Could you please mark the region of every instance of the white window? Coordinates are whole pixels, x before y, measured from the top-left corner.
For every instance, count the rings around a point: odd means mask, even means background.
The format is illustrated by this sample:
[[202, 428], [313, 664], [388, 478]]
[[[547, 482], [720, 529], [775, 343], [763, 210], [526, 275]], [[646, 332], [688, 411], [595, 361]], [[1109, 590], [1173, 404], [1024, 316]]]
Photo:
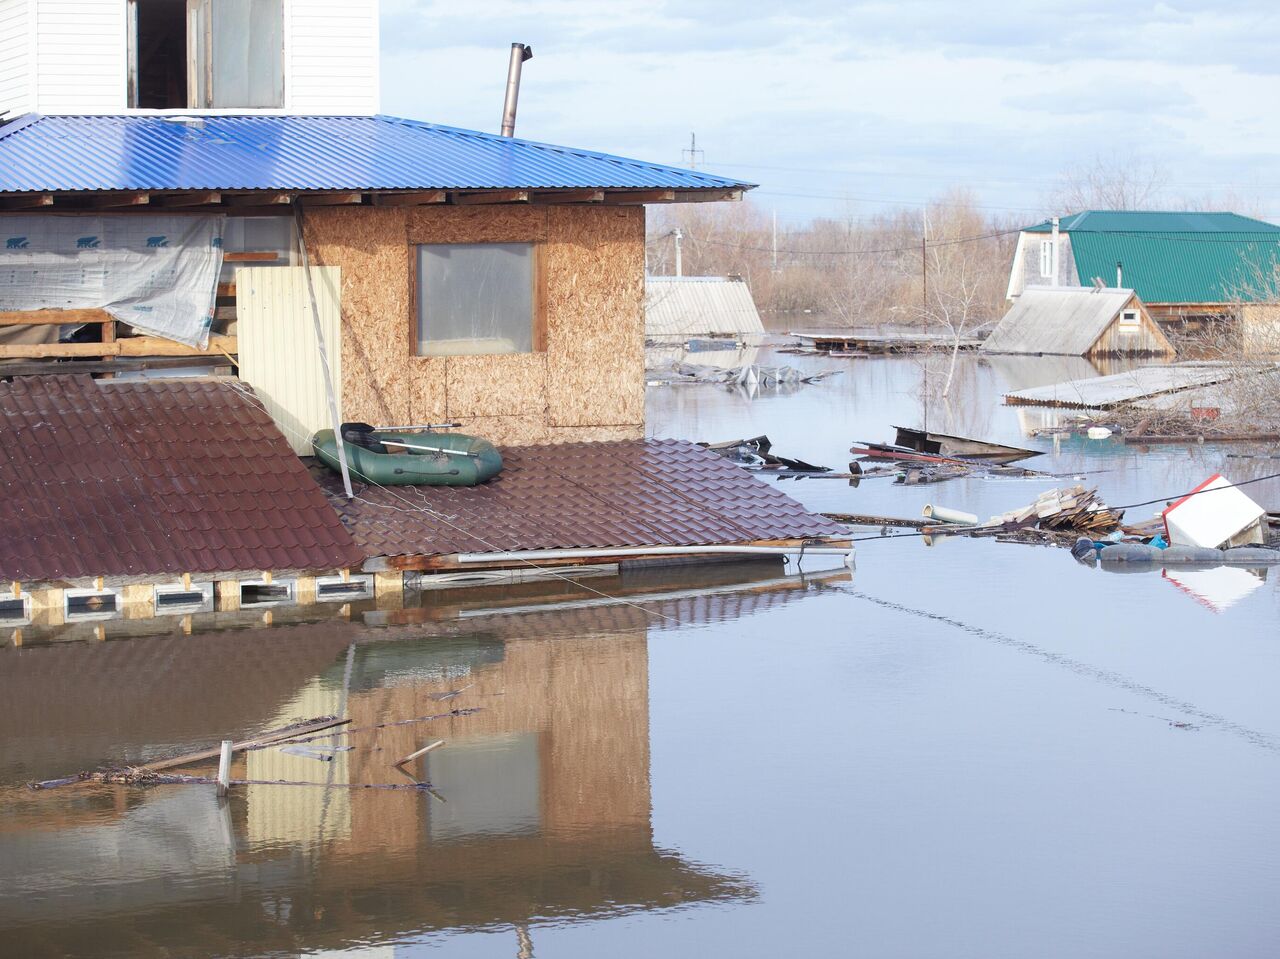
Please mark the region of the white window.
[[1042, 240], [1040, 246], [1040, 276], [1043, 278], [1053, 278], [1053, 240]]
[[167, 109], [244, 108], [279, 108], [284, 106], [283, 35], [283, 0], [129, 0], [129, 107]]
[[1136, 334], [1140, 328], [1140, 319], [1137, 311], [1126, 310], [1122, 312], [1118, 327], [1119, 334], [1129, 335]]
[[536, 249], [533, 243], [487, 243], [479, 244], [426, 244], [417, 247], [417, 354], [425, 356], [527, 353], [543, 349], [536, 288]]

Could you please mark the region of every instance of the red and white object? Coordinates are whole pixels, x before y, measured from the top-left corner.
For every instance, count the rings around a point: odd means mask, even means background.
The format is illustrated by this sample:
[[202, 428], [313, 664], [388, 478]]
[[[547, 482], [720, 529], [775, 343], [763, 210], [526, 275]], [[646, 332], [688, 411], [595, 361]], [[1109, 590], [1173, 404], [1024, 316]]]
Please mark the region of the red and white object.
[[1223, 548], [1248, 544], [1262, 544], [1264, 540], [1262, 525], [1267, 512], [1220, 474], [1216, 474], [1162, 512], [1168, 544], [1212, 548]]

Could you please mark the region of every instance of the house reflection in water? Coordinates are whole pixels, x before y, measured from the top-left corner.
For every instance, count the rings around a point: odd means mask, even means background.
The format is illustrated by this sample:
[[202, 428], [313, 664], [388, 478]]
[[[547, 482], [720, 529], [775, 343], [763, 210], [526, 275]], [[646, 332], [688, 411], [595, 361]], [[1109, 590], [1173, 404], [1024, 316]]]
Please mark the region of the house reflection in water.
[[[245, 955], [395, 941], [456, 929], [491, 929], [753, 897], [749, 880], [692, 863], [654, 846], [650, 818], [648, 642], [652, 614], [616, 605], [513, 610], [431, 605], [392, 614], [399, 624], [373, 627], [340, 621], [192, 637], [63, 644], [0, 650], [0, 756], [7, 771], [0, 842], [0, 938], [20, 955], [137, 953], [199, 942], [209, 951]], [[272, 748], [237, 758], [236, 778], [305, 781], [334, 786], [249, 785], [220, 805], [209, 786], [79, 787], [31, 794], [16, 781], [71, 771], [40, 755], [45, 743], [66, 742], [56, 761], [166, 755], [192, 740], [207, 741], [346, 709], [354, 731], [455, 709], [479, 711], [428, 722], [392, 725], [308, 745], [352, 745], [329, 762]], [[647, 608], [685, 623], [733, 617], [805, 594], [805, 583], [792, 579], [644, 600]], [[418, 791], [350, 788], [399, 781], [394, 762], [437, 738], [448, 744], [408, 768], [437, 787], [438, 799]], [[174, 717], [178, 735], [166, 737], [164, 713], [222, 716], [212, 703], [235, 702], [243, 728], [208, 728], [202, 736]], [[62, 722], [76, 711], [10, 709], [8, 703], [62, 702], [65, 683], [74, 682], [81, 702], [101, 707], [98, 723]], [[104, 665], [140, 641], [128, 678]], [[225, 642], [255, 645], [253, 660], [240, 663]], [[283, 696], [266, 678], [290, 675], [293, 691]], [[313, 663], [300, 681], [298, 663]]]

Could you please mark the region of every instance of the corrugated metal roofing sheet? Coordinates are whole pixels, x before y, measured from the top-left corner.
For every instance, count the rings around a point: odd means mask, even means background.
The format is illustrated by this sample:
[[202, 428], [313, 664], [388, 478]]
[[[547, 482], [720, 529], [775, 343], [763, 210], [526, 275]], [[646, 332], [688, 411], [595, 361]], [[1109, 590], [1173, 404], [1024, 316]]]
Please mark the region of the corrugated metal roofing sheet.
[[1218, 233], [1208, 236], [1202, 233], [1161, 233], [1129, 234], [1081, 232], [1071, 233], [1071, 245], [1081, 283], [1090, 283], [1093, 277], [1114, 278], [1117, 262], [1123, 265], [1123, 282], [1137, 291], [1147, 304], [1173, 303], [1228, 303], [1256, 297], [1250, 294], [1258, 276], [1270, 277], [1280, 257], [1280, 233]]
[[[1092, 210], [1060, 217], [1060, 230], [1069, 232], [1080, 230], [1112, 232], [1164, 232], [1187, 233], [1218, 232], [1253, 233], [1280, 233], [1280, 226], [1264, 221], [1229, 212]], [[1026, 228], [1025, 232], [1051, 232], [1051, 221], [1045, 222]]]
[[504, 470], [497, 478], [474, 488], [416, 487], [410, 492], [368, 487], [347, 503], [336, 475], [326, 470], [320, 477], [342, 519], [369, 557], [535, 549], [724, 544], [817, 536], [847, 536], [846, 528], [806, 510], [801, 504], [722, 457], [692, 443], [672, 440], [647, 440], [503, 448]]
[[205, 116], [181, 119], [160, 115], [59, 116], [32, 115], [0, 127], [0, 193], [142, 190], [231, 190], [570, 189], [747, 189], [752, 185], [695, 171], [598, 153], [385, 116]]
[[21, 378], [0, 386], [0, 488], [0, 580], [38, 581], [83, 577], [300, 569], [330, 570], [359, 564], [363, 557], [305, 468], [265, 412], [228, 384], [192, 379], [157, 382], [113, 382], [68, 375]]
[[764, 329], [747, 283], [736, 277], [680, 277], [648, 276], [646, 280], [645, 317], [645, 334], [650, 337], [684, 337], [713, 334], [764, 334]]

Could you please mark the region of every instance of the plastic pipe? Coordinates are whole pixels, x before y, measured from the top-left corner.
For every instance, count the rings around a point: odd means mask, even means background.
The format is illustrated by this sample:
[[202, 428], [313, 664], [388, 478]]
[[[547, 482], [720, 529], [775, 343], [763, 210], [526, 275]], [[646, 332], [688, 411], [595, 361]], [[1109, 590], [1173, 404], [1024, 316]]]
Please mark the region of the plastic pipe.
[[924, 517], [938, 520], [943, 523], [971, 526], [977, 526], [979, 521], [977, 515], [936, 505], [925, 505], [922, 511]]

